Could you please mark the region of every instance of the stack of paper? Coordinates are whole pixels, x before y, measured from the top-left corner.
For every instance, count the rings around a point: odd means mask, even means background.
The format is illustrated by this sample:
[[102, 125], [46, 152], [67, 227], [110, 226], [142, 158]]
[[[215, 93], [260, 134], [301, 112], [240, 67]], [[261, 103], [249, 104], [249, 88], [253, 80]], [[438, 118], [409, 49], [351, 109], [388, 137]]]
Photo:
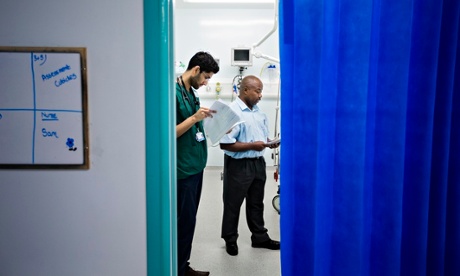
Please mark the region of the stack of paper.
[[220, 139], [230, 130], [235, 126], [242, 122], [237, 114], [223, 101], [220, 98], [211, 105], [210, 109], [216, 111], [216, 113], [213, 113], [213, 117], [209, 117], [205, 118], [203, 122], [207, 138], [210, 142], [213, 147], [218, 144]]
[[266, 143], [266, 145], [269, 145], [270, 146], [281, 142], [281, 139], [279, 138], [275, 138], [277, 139], [271, 140], [271, 141]]

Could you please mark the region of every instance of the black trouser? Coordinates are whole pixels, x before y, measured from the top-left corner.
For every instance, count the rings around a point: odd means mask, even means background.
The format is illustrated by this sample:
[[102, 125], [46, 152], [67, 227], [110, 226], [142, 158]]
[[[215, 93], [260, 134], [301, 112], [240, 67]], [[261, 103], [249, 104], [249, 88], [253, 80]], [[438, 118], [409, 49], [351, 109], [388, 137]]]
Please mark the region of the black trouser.
[[253, 243], [263, 242], [269, 239], [268, 232], [264, 225], [264, 217], [263, 219], [264, 205], [263, 203], [266, 178], [266, 164], [263, 157], [255, 158], [235, 159], [225, 154], [224, 159], [223, 194], [223, 202], [224, 206], [221, 237], [227, 242], [236, 242], [238, 235], [238, 225], [242, 203], [246, 198], [246, 217], [249, 228], [252, 234], [251, 239]]
[[203, 175], [203, 171], [184, 179], [178, 180], [177, 191], [177, 230], [178, 242], [177, 246], [178, 256], [178, 275], [181, 276], [188, 270], [193, 238], [196, 224], [196, 217], [201, 195]]

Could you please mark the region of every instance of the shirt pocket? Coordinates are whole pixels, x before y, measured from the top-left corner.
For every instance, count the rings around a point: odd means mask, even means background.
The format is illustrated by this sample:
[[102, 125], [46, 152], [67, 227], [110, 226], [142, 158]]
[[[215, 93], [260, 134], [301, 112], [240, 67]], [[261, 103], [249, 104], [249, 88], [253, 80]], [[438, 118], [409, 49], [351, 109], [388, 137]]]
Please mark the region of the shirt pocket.
[[267, 119], [261, 119], [263, 120], [259, 120], [258, 123], [259, 126], [258, 126], [261, 131], [261, 134], [265, 137], [263, 138], [267, 138], [269, 135], [269, 131], [267, 127], [266, 120]]

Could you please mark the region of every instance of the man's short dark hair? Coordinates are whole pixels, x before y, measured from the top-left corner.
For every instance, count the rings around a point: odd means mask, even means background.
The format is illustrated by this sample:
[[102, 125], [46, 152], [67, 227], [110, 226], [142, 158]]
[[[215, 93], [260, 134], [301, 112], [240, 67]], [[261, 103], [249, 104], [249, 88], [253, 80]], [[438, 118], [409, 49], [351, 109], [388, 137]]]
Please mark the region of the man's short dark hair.
[[198, 65], [200, 68], [200, 73], [203, 72], [211, 72], [215, 74], [219, 71], [219, 67], [217, 63], [213, 57], [209, 53], [201, 51], [201, 52], [196, 53], [190, 60], [188, 65], [187, 70], [189, 70]]

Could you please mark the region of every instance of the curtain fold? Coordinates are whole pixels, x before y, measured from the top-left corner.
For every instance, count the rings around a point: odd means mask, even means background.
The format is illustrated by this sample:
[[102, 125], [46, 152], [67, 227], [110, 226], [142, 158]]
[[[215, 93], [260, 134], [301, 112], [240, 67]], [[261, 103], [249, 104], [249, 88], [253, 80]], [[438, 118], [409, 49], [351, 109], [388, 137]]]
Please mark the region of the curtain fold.
[[281, 150], [281, 257], [282, 275], [460, 275], [460, 191], [460, 108], [459, 83], [460, 59], [459, 26], [460, 2], [456, 0], [443, 1], [427, 0], [352, 0], [304, 1], [282, 0], [280, 4], [280, 47], [282, 83], [281, 104], [281, 118], [283, 142]]

